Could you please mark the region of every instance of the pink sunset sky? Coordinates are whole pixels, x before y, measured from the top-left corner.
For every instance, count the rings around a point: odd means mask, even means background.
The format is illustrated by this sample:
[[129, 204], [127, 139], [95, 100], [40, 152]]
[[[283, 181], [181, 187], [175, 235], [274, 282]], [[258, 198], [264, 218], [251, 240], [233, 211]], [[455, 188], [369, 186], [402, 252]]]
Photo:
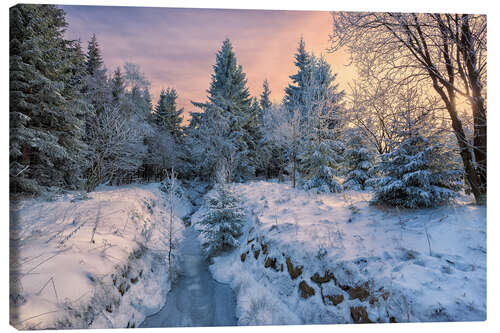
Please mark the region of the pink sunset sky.
[[295, 73], [294, 56], [299, 41], [302, 35], [306, 43], [306, 49], [318, 55], [323, 54], [331, 65], [334, 72], [338, 73], [337, 80], [340, 89], [346, 89], [354, 74], [353, 66], [346, 66], [349, 61], [345, 53], [328, 53], [328, 38], [332, 28], [330, 12], [308, 11], [232, 10], [214, 9], [123, 7], [83, 6], [60, 6], [67, 12], [68, 29], [66, 33], [67, 38], [80, 39], [85, 49], [90, 36], [95, 32], [109, 75], [118, 66], [122, 66], [128, 61], [139, 65], [150, 81], [154, 105], [162, 88], [175, 87], [179, 94], [178, 104], [185, 109], [185, 120], [190, 111], [199, 111], [189, 101], [205, 101], [210, 81], [216, 54], [225, 38], [230, 38], [238, 60], [247, 76], [249, 89], [253, 96], [260, 96], [263, 80], [267, 78], [272, 91], [271, 98], [273, 102], [280, 102], [283, 96], [283, 90], [290, 81], [289, 76]]

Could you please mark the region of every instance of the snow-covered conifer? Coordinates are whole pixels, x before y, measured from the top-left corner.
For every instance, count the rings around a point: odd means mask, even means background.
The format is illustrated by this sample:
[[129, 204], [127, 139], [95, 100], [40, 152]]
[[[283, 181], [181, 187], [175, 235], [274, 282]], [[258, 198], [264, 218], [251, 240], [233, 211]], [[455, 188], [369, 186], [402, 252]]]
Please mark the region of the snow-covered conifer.
[[269, 97], [271, 93], [267, 79], [265, 79], [263, 83], [263, 91], [261, 95], [260, 96], [260, 105], [262, 112], [264, 112], [272, 106], [272, 103]]
[[64, 31], [66, 24], [64, 11], [52, 5], [33, 5], [17, 5], [10, 8], [10, 104], [9, 108], [10, 122], [10, 183], [12, 192], [22, 192], [39, 193], [45, 188], [52, 186], [75, 189], [82, 184], [82, 175], [86, 165], [87, 146], [82, 139], [84, 131], [83, 120], [91, 110], [81, 94], [83, 72], [83, 57], [78, 42], [65, 40]]
[[300, 132], [302, 136], [301, 150], [298, 155], [299, 169], [301, 179], [300, 183], [305, 190], [314, 188], [323, 192], [338, 192], [342, 189], [334, 178], [342, 160], [343, 145], [339, 138], [341, 126], [341, 100], [344, 95], [343, 91], [337, 93], [337, 85], [333, 83], [337, 74], [332, 74], [330, 66], [323, 57], [317, 58], [313, 55], [308, 58], [311, 69], [309, 81], [303, 82], [303, 88], [301, 94], [302, 104], [298, 109], [301, 116], [300, 127]]
[[207, 256], [215, 256], [221, 252], [229, 250], [239, 246], [238, 238], [242, 233], [242, 228], [244, 224], [244, 211], [237, 197], [227, 185], [222, 182], [217, 184], [215, 191], [205, 198], [207, 210], [203, 217], [198, 223], [204, 240], [202, 246]]
[[124, 79], [122, 75], [120, 67], [118, 66], [112, 76], [110, 84], [111, 86], [112, 101], [115, 105], [119, 105], [125, 91], [125, 84]]
[[311, 60], [311, 55], [305, 50], [305, 41], [301, 37], [295, 56], [295, 61], [294, 63], [298, 70], [295, 74], [290, 76], [292, 83], [285, 88], [285, 95], [283, 100], [284, 104], [289, 110], [291, 112], [296, 109], [301, 112], [301, 120], [305, 119], [305, 99], [304, 92], [307, 85], [311, 80], [312, 73]]
[[338, 164], [338, 162], [334, 157], [336, 153], [329, 144], [328, 142], [324, 141], [308, 145], [304, 151], [299, 155], [301, 179], [300, 182], [301, 187], [307, 190], [314, 189], [320, 192], [332, 193], [341, 191], [341, 186], [335, 178], [336, 173], [333, 166]]
[[410, 208], [419, 208], [432, 207], [447, 202], [455, 196], [461, 185], [460, 181], [461, 173], [457, 170], [449, 169], [445, 166], [448, 152], [444, 151], [439, 144], [430, 144], [429, 140], [415, 133], [407, 139], [403, 141], [397, 149], [390, 153], [383, 155], [377, 167], [384, 176], [373, 182], [377, 189], [372, 202]]
[[99, 46], [96, 35], [94, 33], [88, 43], [86, 58], [85, 62], [87, 71], [87, 77], [84, 89], [87, 98], [94, 107], [94, 110], [98, 113], [102, 111], [111, 100], [111, 91], [110, 91], [106, 76], [106, 71]]
[[182, 129], [181, 127], [183, 108], [177, 109], [177, 101], [178, 96], [175, 88], [168, 88], [162, 90], [157, 104], [155, 108], [155, 116], [158, 124], [161, 128], [165, 130], [177, 140], [181, 139], [182, 133]]
[[348, 137], [345, 151], [344, 152], [344, 159], [347, 175], [342, 185], [344, 189], [363, 190], [371, 188], [367, 183], [367, 182], [372, 176], [370, 171], [373, 167], [374, 154], [369, 150], [367, 146], [363, 141], [362, 133], [356, 129], [347, 130], [344, 135]]
[[238, 181], [247, 179], [255, 175], [256, 157], [256, 147], [255, 136], [258, 131], [258, 122], [255, 116], [256, 109], [252, 107], [254, 103], [248, 90], [246, 77], [237, 61], [230, 41], [226, 39], [216, 56], [216, 61], [208, 94], [208, 101], [204, 103], [191, 102], [196, 106], [201, 108], [204, 112], [198, 115], [199, 121], [188, 128], [190, 146], [192, 151], [192, 165], [203, 170], [201, 174], [202, 178], [213, 178], [218, 161], [223, 159], [233, 164], [229, 168], [233, 171], [231, 175]]

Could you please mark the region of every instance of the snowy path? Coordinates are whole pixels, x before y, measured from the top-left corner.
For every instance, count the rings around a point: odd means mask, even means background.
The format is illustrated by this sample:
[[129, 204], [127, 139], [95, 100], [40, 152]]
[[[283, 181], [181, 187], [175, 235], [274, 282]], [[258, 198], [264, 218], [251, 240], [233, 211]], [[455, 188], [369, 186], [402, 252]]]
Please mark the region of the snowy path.
[[202, 254], [196, 232], [192, 226], [184, 230], [185, 236], [180, 248], [182, 258], [180, 276], [173, 284], [164, 307], [157, 313], [146, 318], [140, 327], [146, 328], [161, 327], [206, 326], [231, 326], [236, 325], [237, 321], [235, 314], [236, 301], [234, 293], [228, 285], [218, 283], [212, 277], [208, 269], [208, 265]]

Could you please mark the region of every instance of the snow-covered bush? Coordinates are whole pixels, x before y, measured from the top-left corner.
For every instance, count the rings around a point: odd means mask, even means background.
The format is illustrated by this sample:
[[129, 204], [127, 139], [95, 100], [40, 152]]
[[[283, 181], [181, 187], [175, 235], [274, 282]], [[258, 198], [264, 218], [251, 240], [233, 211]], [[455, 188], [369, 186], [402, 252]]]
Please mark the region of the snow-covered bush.
[[233, 192], [224, 183], [218, 183], [216, 190], [207, 196], [205, 204], [207, 211], [199, 222], [200, 231], [203, 237], [203, 242], [202, 246], [207, 256], [214, 256], [223, 251], [229, 250], [240, 245], [237, 238], [242, 235], [242, 229], [244, 222], [244, 211], [240, 204], [239, 200]]
[[106, 106], [102, 112], [89, 122], [87, 134], [89, 143], [93, 149], [92, 160], [92, 167], [89, 169], [87, 177], [87, 190], [94, 190], [96, 186], [103, 183], [112, 184], [117, 182], [127, 176], [132, 176], [141, 165], [147, 149], [143, 143], [144, 138], [144, 134], [135, 121], [135, 117], [127, 117], [118, 107], [110, 106]]
[[343, 184], [343, 189], [364, 190], [370, 188], [369, 184], [365, 184], [371, 177], [370, 171], [373, 166], [373, 153], [364, 145], [358, 132], [353, 130], [349, 139], [348, 147], [344, 152], [344, 159], [346, 163], [347, 174]]
[[160, 183], [159, 187], [162, 192], [169, 194], [171, 190], [173, 184], [174, 191], [173, 193], [177, 198], [181, 199], [186, 197], [186, 194], [184, 190], [177, 180], [172, 181], [171, 177], [167, 177]]
[[456, 192], [460, 187], [460, 171], [451, 169], [446, 166], [446, 154], [439, 145], [430, 144], [427, 139], [419, 135], [414, 135], [402, 142], [400, 146], [392, 152], [383, 155], [376, 168], [384, 175], [373, 182], [377, 189], [372, 203], [380, 203], [409, 208], [416, 208], [433, 207], [446, 202], [456, 196]]

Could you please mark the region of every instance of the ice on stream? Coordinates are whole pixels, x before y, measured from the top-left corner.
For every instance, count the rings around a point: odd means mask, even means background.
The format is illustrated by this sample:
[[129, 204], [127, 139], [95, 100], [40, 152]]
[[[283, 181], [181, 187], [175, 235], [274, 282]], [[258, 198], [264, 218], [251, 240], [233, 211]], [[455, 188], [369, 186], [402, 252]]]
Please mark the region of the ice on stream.
[[237, 320], [235, 314], [236, 302], [234, 294], [229, 285], [219, 283], [213, 279], [208, 269], [208, 264], [202, 254], [199, 241], [196, 232], [192, 226], [184, 230], [184, 239], [181, 244], [180, 250], [181, 260], [181, 270], [179, 278], [173, 283], [172, 288], [168, 295], [165, 305], [159, 312], [146, 318], [140, 327], [173, 327], [196, 326], [200, 327], [213, 326], [233, 326], [237, 324]]

